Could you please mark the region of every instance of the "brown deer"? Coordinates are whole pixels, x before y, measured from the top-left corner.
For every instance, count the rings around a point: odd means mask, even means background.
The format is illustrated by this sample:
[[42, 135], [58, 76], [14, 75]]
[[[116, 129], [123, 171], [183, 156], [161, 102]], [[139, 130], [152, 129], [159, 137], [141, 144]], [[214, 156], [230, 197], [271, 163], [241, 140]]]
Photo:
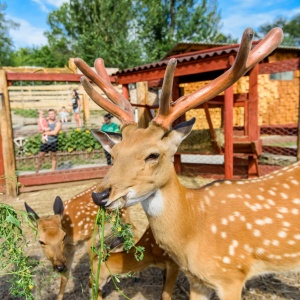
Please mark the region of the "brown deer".
[[[165, 277], [161, 299], [164, 300], [170, 300], [172, 296], [172, 292], [176, 281], [179, 270], [178, 266], [174, 262], [164, 250], [157, 245], [150, 227], [147, 229], [141, 238], [137, 243], [136, 246], [140, 246], [144, 247], [144, 258], [138, 262], [134, 255], [134, 251], [133, 247], [128, 253], [126, 251], [111, 253], [106, 261], [101, 263], [101, 268], [100, 272], [98, 300], [102, 300], [102, 289], [111, 277], [111, 274], [124, 274], [130, 272], [139, 272], [149, 266], [154, 266], [165, 270]], [[98, 265], [98, 256], [94, 256], [93, 271], [95, 275]]]
[[189, 278], [191, 286], [190, 299], [209, 299], [211, 293], [214, 289], [221, 300], [239, 300], [245, 283], [249, 278], [266, 273], [299, 270], [300, 266], [300, 177], [299, 163], [258, 179], [216, 182], [196, 190], [184, 188], [179, 182], [172, 163], [172, 159], [180, 143], [190, 132], [194, 123], [193, 119], [170, 129], [172, 122], [185, 112], [209, 100], [230, 86], [276, 48], [282, 40], [283, 34], [281, 28], [275, 28], [251, 50], [253, 33], [252, 29], [246, 29], [242, 38], [239, 51], [231, 68], [204, 87], [187, 96], [182, 97], [169, 105], [176, 60], [170, 58], [165, 75], [158, 114], [146, 129], [137, 128], [129, 101], [115, 91], [105, 74], [103, 61], [99, 58], [95, 63], [95, 73], [80, 59], [75, 60], [76, 64], [86, 76], [103, 90], [111, 101], [100, 96], [93, 88], [87, 78], [83, 77], [81, 81], [88, 95], [98, 104], [121, 120], [123, 137], [119, 144], [104, 133], [95, 133], [106, 149], [110, 149], [114, 164], [104, 179], [101, 186], [92, 196], [95, 202], [108, 208], [117, 206], [126, 207], [140, 202], [146, 213], [156, 241], [174, 260]]
[[[46, 257], [51, 261], [54, 270], [61, 273], [61, 279], [60, 288], [57, 300], [62, 300], [69, 276], [75, 252], [79, 248], [85, 244], [91, 263], [94, 256], [91, 250], [93, 230], [94, 230], [95, 220], [99, 207], [92, 202], [91, 193], [95, 190], [96, 186], [94, 186], [75, 196], [63, 204], [61, 197], [56, 197], [53, 207], [54, 212], [54, 216], [39, 217], [37, 213], [25, 202], [25, 208], [31, 219], [37, 221], [37, 234], [39, 242]], [[123, 223], [131, 223], [129, 211], [125, 209], [121, 211]], [[134, 232], [137, 229], [133, 227]]]

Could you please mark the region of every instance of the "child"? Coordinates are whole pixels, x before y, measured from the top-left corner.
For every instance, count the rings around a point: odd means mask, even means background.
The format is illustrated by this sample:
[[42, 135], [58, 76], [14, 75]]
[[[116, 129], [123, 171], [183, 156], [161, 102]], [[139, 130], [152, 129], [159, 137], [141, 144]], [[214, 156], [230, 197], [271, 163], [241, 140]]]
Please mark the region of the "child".
[[62, 123], [66, 123], [68, 122], [68, 118], [69, 114], [66, 110], [66, 109], [63, 105], [61, 112], [59, 113], [60, 117]]
[[[41, 109], [39, 112], [38, 110], [38, 124], [39, 132], [42, 133], [50, 130], [48, 126], [48, 123], [44, 115], [44, 113]], [[42, 137], [42, 142], [44, 143], [48, 141], [48, 136], [45, 134], [43, 134]]]

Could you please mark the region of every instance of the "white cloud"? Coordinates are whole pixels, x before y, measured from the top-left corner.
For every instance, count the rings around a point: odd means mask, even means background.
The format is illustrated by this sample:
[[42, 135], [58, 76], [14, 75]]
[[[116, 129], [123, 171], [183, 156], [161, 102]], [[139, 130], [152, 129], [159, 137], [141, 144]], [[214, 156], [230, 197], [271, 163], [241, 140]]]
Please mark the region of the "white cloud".
[[[231, 34], [235, 38], [241, 38], [243, 32], [248, 26], [256, 30], [262, 25], [266, 23], [272, 23], [277, 17], [282, 16], [290, 18], [294, 16], [300, 12], [300, 8], [289, 9], [285, 9], [281, 1], [274, 0], [270, 1], [266, 0], [262, 2], [261, 0], [246, 0], [242, 1], [239, 1], [229, 7], [222, 7], [222, 22], [223, 26], [221, 30], [226, 34]], [[281, 2], [281, 5], [273, 5], [277, 2]]]
[[45, 36], [44, 35], [45, 28], [40, 28], [32, 26], [29, 22], [23, 19], [22, 19], [9, 16], [9, 18], [16, 22], [20, 24], [19, 28], [17, 29], [10, 29], [9, 33], [13, 40], [16, 48], [25, 47], [39, 46], [47, 44], [47, 40]]
[[[60, 7], [63, 3], [68, 2], [68, 0], [31, 0], [34, 2], [39, 5], [40, 9], [45, 12], [50, 12], [53, 8], [54, 7], [56, 8]], [[50, 6], [51, 6], [53, 7], [49, 7]]]

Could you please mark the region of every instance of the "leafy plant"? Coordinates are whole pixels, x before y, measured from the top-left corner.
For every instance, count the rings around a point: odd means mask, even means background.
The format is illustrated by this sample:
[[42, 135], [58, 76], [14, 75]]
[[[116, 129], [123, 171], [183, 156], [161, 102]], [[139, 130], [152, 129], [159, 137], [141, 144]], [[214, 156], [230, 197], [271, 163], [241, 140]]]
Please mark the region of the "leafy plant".
[[26, 117], [29, 118], [38, 118], [38, 111], [35, 109], [22, 109], [16, 108], [11, 110], [15, 113], [13, 114], [19, 115], [26, 118]]
[[[124, 241], [123, 244], [124, 249], [128, 252], [131, 248], [135, 248], [135, 257], [138, 261], [143, 259], [144, 255], [144, 247], [136, 246], [134, 242], [134, 235], [130, 224], [126, 224], [122, 222], [121, 215], [120, 211], [117, 209], [113, 212], [108, 212], [102, 208], [99, 208], [98, 213], [96, 217], [95, 224], [95, 228], [101, 228], [101, 234], [99, 231], [100, 243], [100, 250], [93, 246], [92, 247], [93, 252], [98, 255], [98, 265], [97, 269], [96, 274], [92, 274], [93, 278], [92, 291], [92, 299], [97, 299], [99, 285], [99, 280], [101, 269], [101, 263], [106, 261], [110, 254], [110, 250], [109, 246], [105, 245], [104, 240], [104, 233], [105, 223], [109, 222], [112, 227], [112, 235], [117, 238], [122, 237]], [[127, 299], [130, 299], [117, 287], [117, 282], [119, 282], [119, 276], [114, 274], [110, 274], [113, 282], [117, 290]], [[132, 276], [131, 272], [127, 276]]]
[[[73, 129], [68, 132], [61, 131], [58, 136], [58, 150], [61, 151], [73, 152], [74, 151], [86, 151], [89, 153], [95, 149], [101, 149], [101, 145], [97, 141], [92, 135], [89, 129], [84, 128], [80, 129]], [[24, 146], [25, 154], [28, 155], [34, 155], [38, 154], [40, 148], [41, 142], [41, 134], [37, 134], [33, 136], [26, 139]]]
[[[28, 256], [25, 255], [24, 249], [27, 245], [26, 239], [22, 231], [22, 224], [14, 208], [6, 204], [0, 203], [0, 238], [1, 242], [0, 247], [0, 254], [1, 258], [0, 263], [0, 275], [11, 275], [10, 281], [10, 294], [19, 297], [24, 297], [30, 300], [34, 298], [31, 292], [34, 287], [34, 284], [32, 270], [37, 264], [37, 262], [30, 260]], [[23, 217], [27, 219], [27, 215], [23, 212]]]

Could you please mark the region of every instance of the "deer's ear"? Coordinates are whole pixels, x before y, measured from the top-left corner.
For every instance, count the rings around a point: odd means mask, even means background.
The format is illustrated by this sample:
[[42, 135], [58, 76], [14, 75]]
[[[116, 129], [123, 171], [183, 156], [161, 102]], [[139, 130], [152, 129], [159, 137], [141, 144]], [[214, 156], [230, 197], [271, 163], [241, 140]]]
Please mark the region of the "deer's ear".
[[122, 135], [118, 133], [107, 133], [102, 131], [96, 130], [91, 130], [91, 131], [93, 135], [100, 143], [105, 150], [110, 153], [111, 149], [115, 144], [119, 143], [122, 139]]
[[174, 127], [171, 131], [167, 133], [166, 137], [170, 143], [171, 149], [174, 149], [174, 155], [182, 141], [189, 135], [196, 120], [197, 119], [193, 118], [191, 120], [184, 122], [181, 123]]
[[64, 207], [62, 199], [61, 199], [58, 195], [55, 199], [53, 207], [54, 214], [57, 215], [57, 214], [61, 216], [62, 216], [64, 209]]
[[39, 217], [35, 211], [25, 202], [25, 204], [24, 202], [25, 208], [29, 217], [32, 221], [35, 221], [39, 219]]

